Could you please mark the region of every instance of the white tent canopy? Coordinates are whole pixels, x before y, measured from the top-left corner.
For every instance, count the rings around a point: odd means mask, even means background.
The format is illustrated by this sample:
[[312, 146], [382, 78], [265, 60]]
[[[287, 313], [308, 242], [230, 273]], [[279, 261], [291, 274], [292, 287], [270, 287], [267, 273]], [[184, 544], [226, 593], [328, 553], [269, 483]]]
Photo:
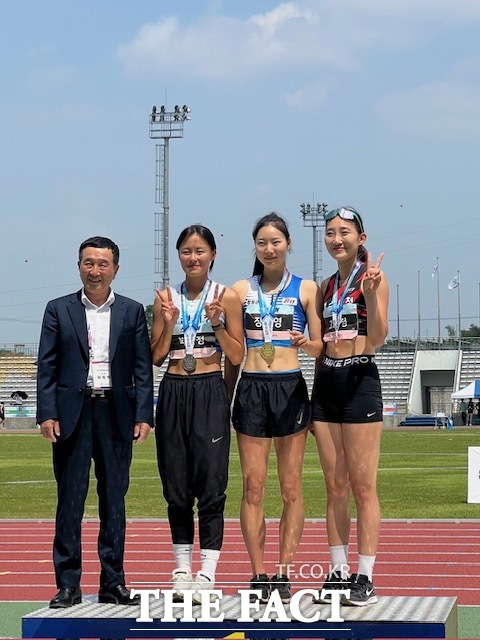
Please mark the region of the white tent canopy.
[[451, 400], [457, 399], [474, 398], [480, 398], [480, 380], [473, 380], [470, 384], [463, 388], [451, 394]]

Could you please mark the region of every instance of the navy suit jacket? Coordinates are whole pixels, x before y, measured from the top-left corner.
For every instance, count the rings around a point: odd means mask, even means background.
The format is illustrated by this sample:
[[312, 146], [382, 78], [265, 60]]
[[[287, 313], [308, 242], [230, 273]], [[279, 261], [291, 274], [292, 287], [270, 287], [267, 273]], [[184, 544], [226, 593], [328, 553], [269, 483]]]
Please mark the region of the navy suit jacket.
[[[61, 438], [69, 438], [78, 423], [82, 410], [89, 366], [87, 326], [85, 308], [81, 302], [81, 291], [50, 301], [47, 305], [44, 316], [39, 347], [37, 386], [37, 420], [39, 424], [48, 419], [57, 419], [60, 424]], [[151, 352], [144, 310], [141, 304], [117, 293], [111, 308], [109, 350], [113, 394], [117, 424], [124, 440], [132, 440], [135, 422], [144, 422], [153, 426], [153, 378]]]

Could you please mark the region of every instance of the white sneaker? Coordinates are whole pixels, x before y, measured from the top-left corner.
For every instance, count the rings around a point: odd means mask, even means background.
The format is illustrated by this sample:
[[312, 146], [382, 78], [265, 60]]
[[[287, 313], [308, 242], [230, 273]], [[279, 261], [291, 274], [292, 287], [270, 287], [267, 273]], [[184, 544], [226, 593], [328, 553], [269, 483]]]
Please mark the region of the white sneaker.
[[[195, 590], [193, 594], [192, 600], [193, 604], [201, 604], [202, 601], [201, 596], [201, 591], [214, 589], [214, 582], [204, 574], [198, 572], [196, 576], [193, 580], [190, 588]], [[215, 594], [210, 594], [210, 601], [214, 602], [216, 598]]]
[[183, 591], [188, 590], [193, 588], [192, 583], [193, 579], [191, 573], [183, 569], [175, 569], [172, 573], [173, 588], [174, 592], [173, 597], [173, 602], [184, 602], [184, 595]]

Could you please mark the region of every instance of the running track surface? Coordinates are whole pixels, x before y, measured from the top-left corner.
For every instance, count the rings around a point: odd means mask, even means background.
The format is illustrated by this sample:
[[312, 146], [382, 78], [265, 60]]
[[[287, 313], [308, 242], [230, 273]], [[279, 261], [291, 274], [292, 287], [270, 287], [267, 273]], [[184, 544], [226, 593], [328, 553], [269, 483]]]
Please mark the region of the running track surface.
[[[456, 596], [459, 605], [480, 605], [480, 521], [407, 521], [391, 520], [383, 522], [374, 576], [375, 587], [379, 596]], [[54, 521], [0, 521], [0, 601], [48, 601], [56, 591], [51, 559]], [[173, 560], [169, 527], [166, 521], [135, 520], [127, 523], [125, 566], [128, 586], [139, 588], [171, 588], [170, 582]], [[292, 589], [317, 588], [323, 584], [322, 572], [328, 571], [329, 558], [324, 520], [307, 521], [291, 573]], [[230, 520], [226, 522], [224, 544], [217, 572], [216, 588], [222, 589], [225, 594], [233, 594], [240, 588], [248, 588], [251, 571], [238, 520]], [[97, 521], [85, 521], [83, 527], [83, 570], [81, 586], [84, 594], [96, 594], [98, 590], [99, 563], [96, 550], [98, 527]], [[278, 557], [278, 521], [268, 521], [267, 528], [266, 559], [270, 574], [276, 573]], [[355, 526], [353, 522], [350, 550], [352, 563], [356, 558]], [[194, 570], [198, 569], [198, 548], [194, 555]], [[353, 564], [350, 571], [356, 572], [357, 566]]]

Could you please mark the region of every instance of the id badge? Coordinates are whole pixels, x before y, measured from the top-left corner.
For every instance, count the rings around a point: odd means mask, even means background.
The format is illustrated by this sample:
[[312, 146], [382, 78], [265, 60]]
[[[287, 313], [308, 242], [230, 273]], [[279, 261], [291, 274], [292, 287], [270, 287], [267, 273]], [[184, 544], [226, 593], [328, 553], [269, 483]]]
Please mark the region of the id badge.
[[91, 362], [92, 369], [93, 383], [93, 387], [96, 389], [107, 388], [111, 388], [110, 373], [110, 368], [108, 362]]

